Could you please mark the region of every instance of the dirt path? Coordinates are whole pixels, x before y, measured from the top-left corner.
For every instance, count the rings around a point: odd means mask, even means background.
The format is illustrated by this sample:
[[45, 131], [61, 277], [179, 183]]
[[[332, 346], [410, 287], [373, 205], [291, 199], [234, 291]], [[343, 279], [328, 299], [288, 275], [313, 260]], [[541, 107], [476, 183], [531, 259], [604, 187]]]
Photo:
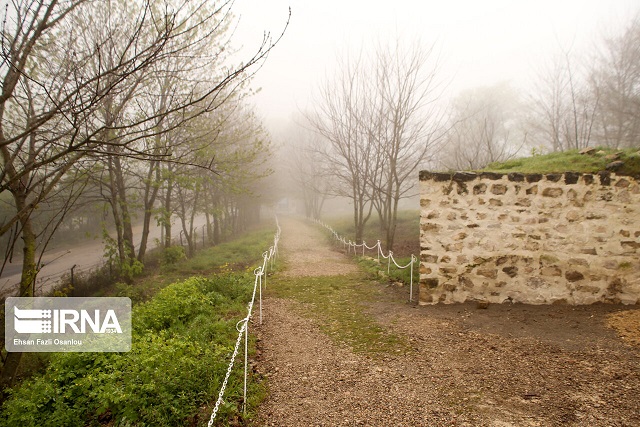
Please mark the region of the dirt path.
[[[375, 301], [354, 301], [385, 333], [397, 335], [403, 344], [382, 354], [355, 350], [353, 346], [328, 335], [322, 316], [313, 315], [310, 304], [291, 299], [268, 297], [264, 305], [264, 324], [259, 330], [259, 351], [257, 371], [266, 377], [270, 393], [253, 424], [259, 426], [633, 426], [640, 425], [640, 350], [624, 343], [604, 322], [610, 314], [627, 308], [612, 306], [579, 307], [502, 305], [481, 310], [472, 305], [415, 307], [406, 303], [406, 292], [378, 283]], [[282, 221], [281, 253], [286, 258], [287, 270], [275, 275], [270, 286], [278, 287], [278, 276], [306, 285], [313, 277], [349, 274], [357, 281], [359, 272], [351, 260], [330, 248], [321, 229], [296, 220], [286, 219]]]

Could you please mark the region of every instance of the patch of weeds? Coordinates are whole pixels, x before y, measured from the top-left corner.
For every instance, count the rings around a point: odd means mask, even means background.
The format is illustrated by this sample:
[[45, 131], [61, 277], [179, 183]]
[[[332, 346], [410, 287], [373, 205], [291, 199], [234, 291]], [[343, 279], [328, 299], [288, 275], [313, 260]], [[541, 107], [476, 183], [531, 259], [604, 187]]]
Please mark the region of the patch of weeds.
[[[411, 284], [412, 273], [410, 267], [402, 269], [397, 268], [392, 261], [389, 266], [389, 259], [382, 259], [378, 262], [377, 258], [365, 257], [358, 257], [357, 261], [361, 268], [373, 277], [385, 277], [391, 282], [400, 282], [407, 285]], [[419, 278], [419, 263], [417, 260], [413, 265], [413, 284], [417, 285]], [[400, 257], [396, 259], [394, 258], [398, 265], [405, 266], [409, 264], [411, 260], [411, 257]]]
[[365, 353], [375, 357], [401, 352], [408, 351], [410, 345], [402, 338], [390, 333], [377, 323], [373, 317], [366, 312], [366, 303], [374, 301], [376, 295], [380, 293], [375, 282], [363, 278], [361, 273], [340, 276], [298, 277], [277, 277], [271, 282], [274, 286], [269, 288], [269, 292], [278, 297], [293, 299], [305, 305], [305, 315], [318, 319], [320, 327], [324, 332], [338, 342], [342, 342], [352, 347], [354, 352]]

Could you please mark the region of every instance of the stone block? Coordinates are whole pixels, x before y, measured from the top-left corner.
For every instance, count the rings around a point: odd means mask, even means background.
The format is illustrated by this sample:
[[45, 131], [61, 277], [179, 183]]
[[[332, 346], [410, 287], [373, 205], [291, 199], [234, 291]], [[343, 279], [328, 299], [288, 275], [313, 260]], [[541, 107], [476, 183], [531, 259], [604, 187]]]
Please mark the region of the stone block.
[[483, 183], [478, 184], [474, 185], [473, 190], [472, 190], [474, 195], [484, 194], [486, 193], [487, 185]]
[[421, 261], [426, 262], [424, 263], [429, 263], [434, 264], [432, 263], [437, 263], [438, 259], [438, 256], [434, 254], [421, 254]]
[[518, 267], [514, 266], [503, 267], [502, 271], [512, 278], [516, 277], [518, 274]]
[[437, 278], [426, 278], [428, 279], [424, 279], [423, 282], [427, 288], [428, 287], [430, 289], [434, 289], [438, 287], [439, 283], [439, 279]]
[[496, 279], [497, 277], [497, 269], [487, 268], [480, 268], [475, 272], [479, 275], [490, 279]]
[[503, 195], [507, 193], [508, 188], [506, 185], [500, 184], [493, 184], [491, 188], [491, 193], [495, 195]]
[[622, 188], [627, 188], [630, 186], [630, 182], [626, 179], [625, 178], [621, 178], [616, 182], [615, 187]]
[[570, 282], [574, 282], [579, 281], [584, 279], [584, 275], [580, 272], [575, 270], [570, 270], [565, 273], [565, 278]]
[[553, 198], [557, 198], [563, 195], [565, 191], [561, 188], [557, 187], [548, 187], [550, 188], [545, 188], [542, 193], [542, 196], [547, 197]]
[[542, 276], [559, 277], [562, 275], [562, 270], [557, 266], [549, 266], [541, 268], [540, 273]]

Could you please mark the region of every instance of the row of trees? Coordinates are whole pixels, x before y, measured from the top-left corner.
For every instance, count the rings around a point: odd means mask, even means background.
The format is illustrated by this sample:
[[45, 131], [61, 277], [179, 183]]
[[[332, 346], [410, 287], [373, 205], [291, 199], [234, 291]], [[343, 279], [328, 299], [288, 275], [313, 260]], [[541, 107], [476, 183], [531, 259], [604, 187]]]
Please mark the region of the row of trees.
[[598, 145], [617, 148], [638, 146], [640, 139], [640, 15], [622, 33], [601, 39], [591, 56], [579, 58], [565, 50], [539, 72], [530, 93], [525, 95], [506, 83], [466, 90], [445, 103], [443, 95], [443, 80], [438, 77], [438, 56], [433, 47], [426, 49], [417, 43], [408, 48], [400, 43], [377, 47], [373, 53], [344, 58], [335, 74], [322, 84], [313, 109], [306, 113], [303, 127], [312, 134], [295, 137], [295, 159], [291, 172], [304, 198], [308, 216], [319, 217], [323, 200], [328, 196], [343, 196], [352, 199], [356, 242], [361, 240], [364, 226], [374, 211], [378, 215], [388, 249], [393, 247], [396, 215], [399, 200], [414, 194], [417, 167], [459, 170], [480, 169], [490, 163], [524, 155], [528, 152], [559, 151]]
[[[417, 44], [410, 50], [406, 50], [398, 40], [395, 44], [378, 47], [373, 54], [346, 59], [338, 68], [336, 74], [321, 87], [315, 108], [306, 115], [307, 125], [327, 143], [302, 149], [314, 160], [316, 177], [307, 193], [321, 190], [317, 183], [319, 177], [325, 177], [330, 183], [323, 184], [330, 195], [348, 197], [354, 205], [355, 240], [361, 241], [365, 225], [374, 211], [378, 216], [388, 249], [393, 246], [399, 201], [412, 190], [417, 167], [424, 159], [429, 157], [440, 136], [436, 111], [433, 104], [441, 97], [442, 85], [436, 80], [438, 64], [431, 49], [425, 50]], [[312, 213], [318, 216], [319, 210]]]
[[504, 84], [462, 92], [452, 103], [450, 125], [446, 148], [443, 152], [442, 165], [452, 169], [478, 169], [491, 162], [500, 161], [522, 154], [522, 149], [534, 149], [538, 151], [561, 151], [596, 146], [615, 148], [627, 148], [638, 146], [640, 139], [640, 14], [621, 32], [598, 40], [588, 54], [577, 55], [571, 48], [563, 48], [544, 66], [538, 71], [529, 93], [521, 93], [511, 86]]
[[[40, 257], [58, 228], [67, 220], [89, 213], [87, 205], [106, 207], [115, 234], [104, 236], [112, 250], [110, 254], [126, 277], [139, 270], [147, 250], [150, 225], [156, 220], [165, 227], [165, 236], [171, 238], [171, 216], [179, 217], [190, 251], [195, 245], [193, 221], [196, 214], [205, 214], [210, 240], [219, 240], [226, 229], [236, 228], [255, 211], [247, 194], [256, 184], [258, 178], [268, 173], [264, 162], [270, 147], [261, 125], [247, 105], [249, 81], [276, 42], [267, 35], [251, 57], [239, 59], [231, 47], [233, 22], [232, 1], [212, 2], [204, 0], [105, 0], [16, 0], [3, 9], [0, 51], [0, 197], [3, 202], [0, 235], [7, 244], [5, 265], [19, 242], [22, 249], [22, 273], [17, 295], [32, 296]], [[6, 357], [2, 372], [2, 387], [11, 383], [21, 355], [13, 352]], [[137, 212], [143, 225], [142, 242], [136, 248], [132, 229]]]

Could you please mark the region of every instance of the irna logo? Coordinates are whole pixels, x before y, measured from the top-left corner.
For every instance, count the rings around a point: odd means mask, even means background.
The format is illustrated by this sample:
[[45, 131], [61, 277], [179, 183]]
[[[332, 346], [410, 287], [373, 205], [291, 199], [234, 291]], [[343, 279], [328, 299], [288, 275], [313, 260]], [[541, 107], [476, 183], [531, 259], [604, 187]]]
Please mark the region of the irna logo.
[[59, 298], [49, 297], [27, 298], [10, 297], [5, 300], [5, 348], [11, 352], [74, 352], [78, 351], [105, 352], [118, 352], [129, 351], [131, 347], [131, 302], [129, 298], [96, 297], [90, 298]]
[[14, 306], [14, 330], [18, 333], [22, 334], [43, 333], [64, 334], [72, 331], [75, 333], [85, 333], [89, 330], [94, 333], [122, 333], [122, 329], [119, 323], [114, 310], [112, 309], [103, 310], [103, 314], [98, 310], [94, 310], [92, 315], [86, 310], [76, 310], [66, 309], [56, 310], [20, 309]]

